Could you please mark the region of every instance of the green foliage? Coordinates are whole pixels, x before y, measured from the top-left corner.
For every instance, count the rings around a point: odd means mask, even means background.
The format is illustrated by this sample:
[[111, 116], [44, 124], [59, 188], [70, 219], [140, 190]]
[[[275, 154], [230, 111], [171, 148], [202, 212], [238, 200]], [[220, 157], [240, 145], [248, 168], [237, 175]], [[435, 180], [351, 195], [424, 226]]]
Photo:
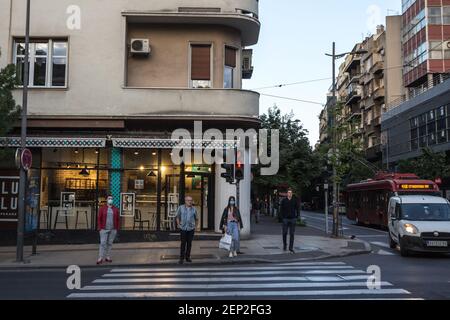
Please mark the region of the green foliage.
[[[278, 174], [274, 176], [255, 176], [254, 183], [257, 189], [273, 190], [280, 184], [288, 184], [297, 194], [301, 194], [302, 189], [310, 187], [312, 179], [317, 173], [319, 169], [319, 163], [314, 156], [307, 136], [309, 132], [303, 126], [300, 121], [295, 119], [293, 112], [283, 115], [278, 107], [276, 106], [269, 109], [268, 113], [261, 116], [262, 126], [263, 129], [278, 129], [280, 133], [280, 168]], [[257, 174], [260, 171], [256, 170]]]
[[450, 165], [449, 167], [450, 160], [445, 153], [434, 153], [430, 148], [424, 148], [420, 157], [413, 159], [401, 160], [398, 166], [399, 172], [404, 173], [413, 173], [419, 176], [420, 178], [433, 180], [438, 177], [446, 177], [450, 176]]
[[[18, 81], [16, 75], [16, 69], [14, 65], [9, 65], [0, 70], [0, 137], [4, 137], [11, 130], [14, 123], [18, 118], [20, 114], [20, 108], [16, 104], [12, 94], [12, 90], [18, 85]], [[0, 148], [0, 161], [5, 158], [10, 156], [9, 154], [12, 150], [5, 150], [5, 148]]]

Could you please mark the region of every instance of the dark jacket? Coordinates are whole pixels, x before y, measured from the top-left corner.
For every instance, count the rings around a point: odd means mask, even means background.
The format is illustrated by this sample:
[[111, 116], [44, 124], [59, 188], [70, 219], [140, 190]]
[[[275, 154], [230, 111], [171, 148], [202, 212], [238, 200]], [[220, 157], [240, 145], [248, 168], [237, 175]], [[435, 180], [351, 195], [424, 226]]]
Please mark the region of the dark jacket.
[[280, 217], [283, 219], [294, 219], [299, 217], [299, 207], [296, 199], [294, 197], [290, 200], [287, 198], [283, 199], [280, 206]]
[[[221, 217], [220, 229], [223, 230], [223, 226], [227, 226], [228, 214], [228, 207], [226, 207], [223, 212], [222, 219]], [[243, 228], [243, 224], [240, 212], [238, 208], [234, 207], [233, 215], [236, 220], [240, 225], [241, 230]]]
[[[106, 225], [108, 207], [107, 205], [100, 207], [99, 211], [97, 224], [98, 226], [98, 230], [102, 230], [105, 229]], [[114, 229], [119, 231], [120, 227], [120, 214], [119, 209], [113, 206], [112, 208], [113, 212]]]

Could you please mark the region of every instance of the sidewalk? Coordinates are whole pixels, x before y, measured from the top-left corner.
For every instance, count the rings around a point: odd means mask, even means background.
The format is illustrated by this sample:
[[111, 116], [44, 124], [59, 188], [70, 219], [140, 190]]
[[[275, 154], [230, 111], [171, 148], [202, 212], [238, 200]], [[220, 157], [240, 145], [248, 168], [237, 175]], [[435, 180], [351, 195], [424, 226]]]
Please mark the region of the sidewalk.
[[[218, 249], [219, 236], [216, 240], [194, 241], [192, 251], [193, 265], [206, 264], [283, 262], [304, 261], [368, 253], [371, 249], [369, 244], [360, 240], [340, 239], [334, 239], [327, 237], [319, 231], [309, 227], [297, 227], [295, 246], [296, 254], [282, 252], [281, 226], [272, 217], [262, 217], [261, 223], [252, 225], [252, 235], [250, 240], [241, 240], [241, 250], [244, 254], [240, 255], [236, 258], [228, 258], [228, 252]], [[98, 245], [54, 245], [50, 246], [39, 246], [37, 256], [31, 256], [31, 247], [26, 247], [25, 251], [26, 263], [15, 263], [15, 247], [6, 247], [0, 248], [0, 269], [11, 268], [32, 268], [65, 267], [72, 265], [77, 265], [81, 267], [96, 267], [95, 263], [98, 255]], [[179, 241], [166, 242], [114, 244], [112, 254], [114, 262], [108, 265], [116, 266], [127, 265], [169, 265], [178, 263], [179, 251]]]

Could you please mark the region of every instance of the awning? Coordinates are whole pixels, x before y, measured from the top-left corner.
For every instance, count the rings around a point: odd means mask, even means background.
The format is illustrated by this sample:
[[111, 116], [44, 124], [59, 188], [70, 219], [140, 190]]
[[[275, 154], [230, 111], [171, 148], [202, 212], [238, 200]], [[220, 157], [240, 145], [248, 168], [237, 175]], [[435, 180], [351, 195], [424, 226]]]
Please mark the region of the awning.
[[[27, 148], [34, 148], [38, 147], [45, 148], [70, 148], [74, 147], [79, 148], [102, 148], [106, 146], [106, 138], [79, 138], [73, 137], [69, 138], [63, 137], [27, 137], [26, 144]], [[0, 147], [20, 147], [21, 141], [21, 137], [0, 137]]]
[[134, 138], [113, 138], [112, 141], [114, 147], [122, 148], [141, 149], [172, 149], [176, 148], [205, 149], [233, 149], [238, 146], [238, 142], [231, 140], [211, 140], [169, 139], [156, 139]]

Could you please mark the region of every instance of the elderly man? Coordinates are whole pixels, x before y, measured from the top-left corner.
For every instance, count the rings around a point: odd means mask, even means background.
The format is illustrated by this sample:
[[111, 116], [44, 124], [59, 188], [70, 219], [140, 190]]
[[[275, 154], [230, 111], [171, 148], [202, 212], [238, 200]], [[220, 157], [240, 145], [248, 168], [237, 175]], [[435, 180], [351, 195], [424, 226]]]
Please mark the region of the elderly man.
[[192, 243], [197, 222], [198, 217], [196, 209], [193, 206], [193, 198], [189, 196], [185, 196], [185, 204], [180, 206], [178, 209], [176, 218], [177, 226], [181, 231], [181, 244], [180, 257], [179, 264], [183, 264], [185, 260], [190, 263], [192, 262], [191, 257], [191, 253]]

